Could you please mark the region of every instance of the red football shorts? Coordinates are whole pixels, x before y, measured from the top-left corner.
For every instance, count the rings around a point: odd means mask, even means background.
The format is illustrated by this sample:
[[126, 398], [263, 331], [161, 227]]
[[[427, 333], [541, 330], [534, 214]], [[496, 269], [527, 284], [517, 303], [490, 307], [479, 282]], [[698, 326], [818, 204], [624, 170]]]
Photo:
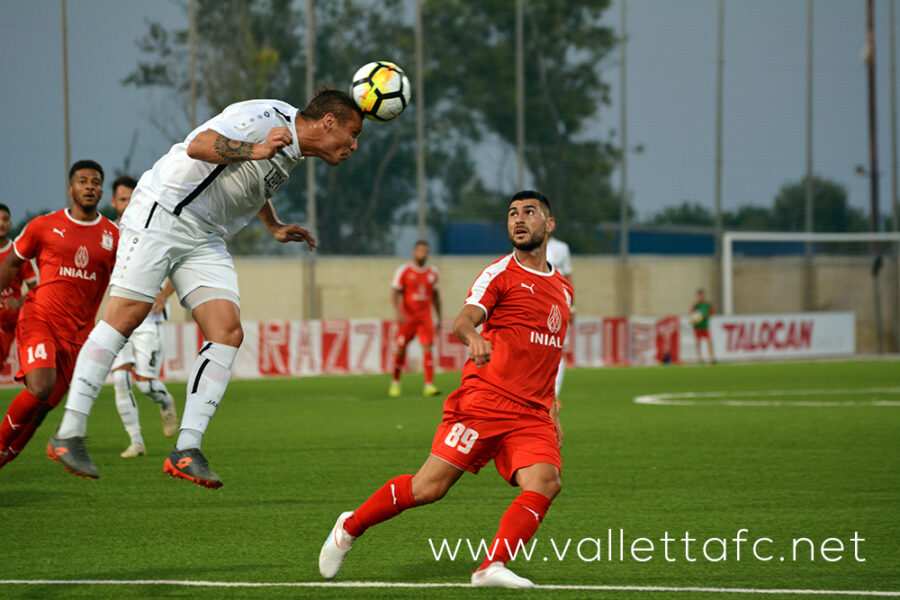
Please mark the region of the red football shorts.
[[407, 317], [406, 323], [399, 326], [396, 341], [399, 348], [405, 347], [418, 334], [420, 344], [424, 346], [433, 344], [435, 331], [434, 324], [430, 318], [424, 319], [415, 319]]
[[16, 329], [17, 351], [20, 367], [15, 376], [16, 381], [22, 381], [27, 373], [38, 368], [54, 368], [57, 372], [57, 377], [63, 377], [66, 382], [70, 382], [81, 346], [56, 338], [49, 324], [38, 319], [20, 319]]
[[710, 334], [708, 329], [694, 329], [695, 338], [696, 340], [705, 339], [710, 339]]
[[431, 449], [432, 454], [465, 471], [476, 473], [491, 460], [502, 477], [515, 486], [514, 476], [517, 470], [539, 463], [549, 463], [561, 470], [561, 458], [555, 425], [548, 412], [522, 405], [500, 395], [487, 391], [464, 387], [456, 390], [449, 395], [444, 404], [442, 423], [438, 426]]

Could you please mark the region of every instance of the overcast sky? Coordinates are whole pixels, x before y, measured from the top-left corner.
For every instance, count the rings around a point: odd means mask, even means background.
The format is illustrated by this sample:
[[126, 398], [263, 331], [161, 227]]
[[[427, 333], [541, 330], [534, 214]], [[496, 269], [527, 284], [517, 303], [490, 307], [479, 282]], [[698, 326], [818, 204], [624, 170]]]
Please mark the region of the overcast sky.
[[[717, 0], [628, 0], [627, 108], [629, 146], [643, 145], [643, 153], [630, 153], [628, 182], [639, 216], [648, 217], [665, 206], [689, 200], [713, 207], [716, 32]], [[728, 210], [742, 204], [770, 204], [782, 184], [802, 178], [806, 163], [806, 2], [799, 0], [729, 0], [725, 2], [725, 33], [723, 206]], [[181, 3], [164, 0], [68, 0], [72, 159], [94, 158], [111, 173], [121, 168], [136, 130], [139, 135], [131, 169], [138, 175], [169, 149], [170, 142], [149, 123], [148, 114], [166, 104], [164, 97], [120, 85], [140, 57], [134, 42], [144, 34], [148, 18], [172, 26], [187, 22]], [[0, 103], [6, 147], [0, 169], [6, 192], [3, 200], [12, 207], [14, 220], [29, 211], [62, 207], [65, 199], [60, 8], [58, 0], [0, 0], [0, 76], [4, 82]], [[868, 165], [866, 73], [861, 60], [865, 33], [865, 2], [861, 0], [815, 0], [814, 171], [846, 186], [852, 205], [869, 210], [868, 181], [854, 173], [855, 164]], [[876, 1], [879, 124], [882, 212], [890, 212], [889, 38], [887, 0]], [[591, 123], [591, 131], [603, 136], [619, 128], [619, 70], [616, 56], [600, 67], [612, 87], [613, 104]], [[497, 182], [507, 188], [514, 180], [514, 162], [493, 172], [506, 174]], [[609, 25], [619, 28], [619, 1], [614, 1], [606, 19]]]

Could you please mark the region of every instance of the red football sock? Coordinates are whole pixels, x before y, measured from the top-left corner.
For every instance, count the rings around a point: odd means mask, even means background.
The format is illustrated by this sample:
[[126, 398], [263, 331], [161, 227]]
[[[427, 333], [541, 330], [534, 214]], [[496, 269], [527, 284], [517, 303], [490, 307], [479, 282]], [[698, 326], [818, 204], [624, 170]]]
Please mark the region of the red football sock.
[[424, 376], [424, 383], [427, 385], [433, 384], [434, 366], [433, 354], [430, 350], [426, 352], [424, 352], [423, 362]]
[[352, 536], [359, 537], [367, 528], [387, 520], [416, 505], [411, 488], [412, 475], [407, 474], [398, 476], [388, 481], [357, 509], [351, 517], [345, 520], [343, 527], [346, 532]]
[[0, 450], [6, 450], [31, 422], [37, 414], [40, 406], [40, 400], [33, 396], [27, 389], [23, 389], [12, 401], [0, 425]]
[[501, 518], [498, 531], [489, 548], [492, 552], [491, 558], [486, 556], [479, 569], [484, 568], [494, 562], [506, 563], [519, 548], [529, 541], [536, 531], [550, 506], [552, 500], [537, 492], [531, 491], [523, 491], [513, 502]]

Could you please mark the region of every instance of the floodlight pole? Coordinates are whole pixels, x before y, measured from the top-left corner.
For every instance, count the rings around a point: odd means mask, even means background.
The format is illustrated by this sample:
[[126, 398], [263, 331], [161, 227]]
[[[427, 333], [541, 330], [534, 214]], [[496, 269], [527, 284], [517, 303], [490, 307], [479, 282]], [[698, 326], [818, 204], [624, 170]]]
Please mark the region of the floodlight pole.
[[724, 0], [719, 0], [718, 7], [717, 56], [716, 97], [715, 136], [715, 173], [714, 186], [715, 208], [715, 257], [718, 270], [718, 297], [721, 302], [723, 295], [722, 236], [723, 232], [722, 213], [722, 158], [723, 82], [724, 50]]
[[189, 0], [189, 28], [188, 32], [189, 48], [189, 117], [191, 130], [195, 129], [197, 125], [196, 104], [196, 0]]
[[630, 299], [628, 269], [629, 247], [628, 181], [627, 100], [627, 55], [626, 51], [627, 35], [626, 0], [621, 0], [620, 29], [620, 121], [622, 151], [621, 162], [620, 219], [619, 235], [620, 239], [621, 305], [621, 315], [628, 316], [630, 312]]
[[[869, 170], [870, 184], [870, 197], [871, 225], [873, 233], [878, 233], [880, 229], [879, 206], [879, 179], [878, 160], [876, 86], [874, 22], [874, 0], [866, 0], [866, 44], [865, 61], [867, 69], [869, 142], [870, 146], [870, 166]], [[878, 353], [883, 354], [882, 320], [880, 290], [879, 282], [880, 246], [877, 242], [873, 242], [872, 250], [875, 261], [873, 265], [873, 282], [874, 304], [878, 345]]]
[[[306, 60], [305, 86], [308, 100], [313, 98], [315, 93], [314, 84], [315, 23], [314, 0], [306, 0], [306, 38], [305, 42]], [[318, 241], [316, 195], [315, 161], [311, 159], [306, 161], [307, 205], [307, 228]], [[317, 302], [315, 268], [316, 270], [316, 252], [309, 251], [307, 286], [308, 296], [308, 318], [315, 319], [319, 317]]]
[[[900, 232], [900, 200], [898, 200], [898, 166], [897, 133], [896, 61], [895, 16], [894, 8], [895, 0], [890, 0], [888, 5], [889, 11], [889, 17], [890, 67], [889, 71], [890, 81], [891, 161], [893, 228], [895, 232]], [[893, 311], [895, 350], [900, 352], [900, 244], [894, 243], [894, 272], [895, 277], [893, 295], [894, 304]]]
[[424, 125], [425, 115], [423, 50], [422, 11], [421, 0], [415, 0], [415, 75], [417, 99], [416, 104], [416, 174], [417, 222], [418, 240], [426, 240], [426, 193], [425, 170], [425, 146]]
[[[805, 229], [806, 233], [812, 233], [814, 229], [813, 167], [813, 26], [813, 0], [807, 0], [807, 80], [806, 123], [806, 155], [805, 200]], [[809, 241], [805, 243], [805, 282], [804, 309], [810, 311], [814, 309], [814, 276], [812, 250], [812, 245]]]
[[516, 0], [515, 9], [515, 46], [516, 100], [516, 143], [517, 165], [517, 190], [522, 191], [524, 187], [525, 171], [525, 158], [524, 154], [525, 138], [524, 84], [524, 0]]
[[[63, 91], [64, 133], [64, 167], [65, 185], [68, 186], [68, 171], [71, 165], [70, 121], [69, 100], [68, 63], [67, 34], [67, 9], [66, 0], [61, 0], [61, 34], [62, 56]], [[66, 200], [67, 207], [70, 205], [70, 199], [67, 195]]]

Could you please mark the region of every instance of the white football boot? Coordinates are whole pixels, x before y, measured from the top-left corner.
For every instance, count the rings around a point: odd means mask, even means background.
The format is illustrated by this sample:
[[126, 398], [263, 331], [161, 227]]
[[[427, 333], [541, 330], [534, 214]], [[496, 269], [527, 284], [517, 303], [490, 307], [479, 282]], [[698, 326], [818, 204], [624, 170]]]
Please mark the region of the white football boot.
[[137, 442], [131, 442], [129, 446], [120, 454], [121, 457], [126, 458], [130, 458], [142, 456], [147, 456], [147, 452], [144, 444]]
[[325, 541], [320, 552], [319, 559], [319, 566], [320, 574], [326, 579], [331, 579], [335, 577], [339, 571], [346, 555], [352, 547], [356, 538], [348, 534], [343, 528], [343, 524], [347, 518], [353, 515], [353, 511], [349, 511], [341, 514], [338, 518], [328, 537]]
[[471, 578], [471, 585], [479, 587], [531, 588], [535, 588], [535, 584], [529, 580], [517, 575], [510, 570], [501, 562], [493, 562], [486, 567], [473, 572]]

